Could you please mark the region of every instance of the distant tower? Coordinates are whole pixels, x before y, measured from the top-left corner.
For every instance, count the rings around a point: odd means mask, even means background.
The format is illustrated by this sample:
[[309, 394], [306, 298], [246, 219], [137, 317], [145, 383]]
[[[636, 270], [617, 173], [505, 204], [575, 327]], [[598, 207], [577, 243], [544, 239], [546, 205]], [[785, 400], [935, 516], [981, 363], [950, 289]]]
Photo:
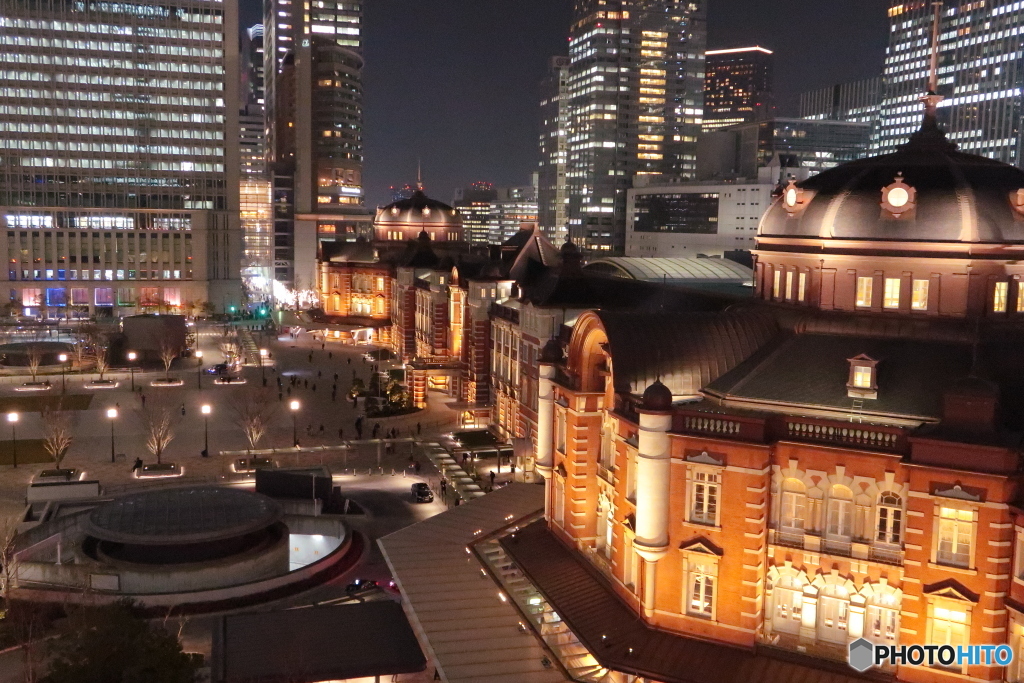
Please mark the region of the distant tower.
[[564, 241], [568, 233], [568, 204], [569, 200], [567, 183], [569, 108], [569, 57], [554, 57], [550, 60], [548, 74], [541, 83], [541, 98], [540, 107], [541, 119], [539, 145], [540, 157], [538, 175], [538, 220], [541, 230], [552, 242], [559, 243]]
[[773, 52], [764, 48], [755, 46], [749, 47], [706, 51], [703, 131], [708, 132], [722, 127], [771, 118], [773, 106]]

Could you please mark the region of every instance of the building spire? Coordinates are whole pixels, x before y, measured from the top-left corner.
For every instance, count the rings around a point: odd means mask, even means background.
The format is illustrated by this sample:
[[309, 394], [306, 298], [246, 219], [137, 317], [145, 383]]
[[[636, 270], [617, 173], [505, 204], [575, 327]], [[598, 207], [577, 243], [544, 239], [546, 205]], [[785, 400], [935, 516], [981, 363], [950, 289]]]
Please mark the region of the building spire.
[[928, 89], [921, 99], [925, 106], [923, 129], [937, 128], [937, 106], [944, 98], [937, 93], [938, 87], [938, 63], [940, 46], [939, 41], [942, 2], [932, 2], [934, 14], [933, 19]]
[[424, 188], [422, 181], [421, 159], [417, 159], [417, 183], [416, 185], [418, 190], [422, 192]]

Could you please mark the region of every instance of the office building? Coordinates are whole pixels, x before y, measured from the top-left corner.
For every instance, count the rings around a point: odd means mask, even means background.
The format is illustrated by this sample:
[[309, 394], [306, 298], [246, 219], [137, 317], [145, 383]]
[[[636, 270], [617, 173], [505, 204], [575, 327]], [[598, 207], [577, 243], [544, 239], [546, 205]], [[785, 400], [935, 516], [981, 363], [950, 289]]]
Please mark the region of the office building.
[[239, 113], [240, 185], [239, 209], [243, 239], [242, 277], [252, 300], [267, 301], [272, 297], [273, 265], [273, 226], [271, 206], [271, 186], [266, 159], [266, 139], [265, 118], [263, 24], [256, 24], [243, 32], [240, 56], [241, 82], [241, 105]]
[[706, 38], [706, 5], [685, 0], [577, 0], [570, 34], [568, 163], [567, 178], [569, 193], [569, 236], [586, 252], [596, 255], [620, 254], [624, 251], [626, 192], [635, 174], [660, 173], [686, 179], [696, 175], [696, 144], [702, 118], [704, 58]]
[[567, 224], [569, 199], [567, 182], [569, 107], [569, 57], [552, 57], [549, 63], [549, 71], [541, 83], [541, 95], [540, 112], [541, 116], [539, 146], [540, 157], [538, 179], [538, 220], [541, 230], [548, 238], [557, 243], [564, 241], [568, 234]]
[[638, 178], [634, 187], [628, 191], [626, 253], [627, 257], [670, 258], [725, 257], [753, 249], [761, 216], [771, 203], [777, 183], [766, 177], [765, 182], [745, 181], [706, 183], [671, 183], [651, 177], [647, 179]]
[[699, 176], [701, 180], [715, 179], [758, 178], [763, 169], [771, 166], [789, 169], [803, 169], [804, 177], [865, 156], [870, 144], [871, 124], [839, 121], [820, 121], [804, 119], [774, 118], [768, 120], [734, 126], [704, 134], [700, 140], [699, 161]]
[[773, 69], [774, 59], [772, 51], [757, 46], [751, 47], [711, 50], [706, 51], [704, 95], [703, 131], [707, 132], [729, 126], [769, 118], [773, 115]]
[[361, 3], [349, 2], [310, 7], [291, 0], [267, 0], [264, 13], [265, 97], [274, 223], [274, 278], [294, 291], [316, 288], [316, 254], [320, 241], [350, 241], [370, 233], [373, 215], [364, 208], [362, 181], [362, 71]]
[[[946, 98], [939, 104], [938, 121], [953, 142], [962, 150], [1021, 166], [1021, 145], [1024, 86], [1024, 56], [1021, 52], [1019, 35], [1024, 29], [1024, 13], [1016, 3], [985, 3], [950, 0], [942, 7], [939, 18], [938, 94]], [[893, 152], [916, 128], [921, 109], [920, 95], [928, 86], [934, 12], [930, 2], [890, 2], [890, 42], [884, 67], [885, 91], [881, 111], [881, 129], [872, 151], [879, 153]]]
[[799, 117], [814, 120], [827, 120], [877, 124], [879, 115], [884, 85], [881, 76], [840, 84], [802, 93], [800, 96]]
[[534, 185], [496, 188], [489, 182], [476, 182], [465, 188], [456, 189], [453, 205], [457, 208], [462, 218], [466, 241], [474, 245], [501, 244], [519, 232], [523, 223], [536, 223], [538, 215], [537, 187], [538, 173], [533, 175]]
[[28, 315], [56, 318], [109, 317], [146, 310], [226, 311], [241, 303], [241, 238], [238, 215], [238, 31], [236, 6], [195, 0], [141, 1], [128, 4], [101, 2], [59, 3], [4, 2], [0, 15], [0, 177], [0, 219], [5, 230], [8, 268], [2, 271], [11, 308]]

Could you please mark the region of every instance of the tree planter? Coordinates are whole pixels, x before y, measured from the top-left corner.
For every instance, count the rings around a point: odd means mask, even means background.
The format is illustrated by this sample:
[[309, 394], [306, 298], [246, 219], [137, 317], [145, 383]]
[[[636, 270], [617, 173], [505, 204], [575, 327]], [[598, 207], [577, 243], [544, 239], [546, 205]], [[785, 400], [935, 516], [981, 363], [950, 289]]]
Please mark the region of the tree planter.
[[22, 392], [30, 392], [47, 391], [53, 388], [51, 382], [28, 382], [16, 387], [15, 386], [15, 391]]
[[57, 483], [64, 483], [84, 480], [85, 472], [76, 468], [62, 468], [60, 469], [43, 469], [33, 480], [32, 484]]
[[141, 469], [136, 471], [135, 478], [142, 479], [170, 478], [183, 476], [184, 472], [184, 468], [174, 463], [164, 463], [160, 464], [155, 464], [143, 465]]
[[150, 382], [150, 386], [155, 387], [176, 387], [183, 386], [184, 380], [176, 378], [171, 378], [169, 379], [158, 379]]
[[214, 384], [219, 385], [243, 385], [247, 383], [247, 379], [240, 377], [219, 377], [214, 380]]
[[119, 382], [115, 380], [93, 380], [95, 381], [86, 382], [83, 386], [87, 389], [113, 389], [119, 387]]

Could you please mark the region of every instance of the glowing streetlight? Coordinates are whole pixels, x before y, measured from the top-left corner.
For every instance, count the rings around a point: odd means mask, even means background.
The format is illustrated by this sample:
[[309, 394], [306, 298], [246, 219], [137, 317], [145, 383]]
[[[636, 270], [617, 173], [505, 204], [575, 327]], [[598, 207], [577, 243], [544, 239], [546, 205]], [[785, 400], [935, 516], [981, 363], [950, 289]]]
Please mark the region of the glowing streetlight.
[[293, 415], [293, 446], [297, 448], [299, 447], [299, 443], [297, 433], [297, 413], [300, 407], [300, 402], [294, 399], [289, 402], [289, 407]]
[[12, 436], [12, 455], [13, 467], [17, 468], [18, 465], [17, 460], [17, 450], [16, 429], [16, 425], [19, 419], [19, 413], [11, 411], [7, 413], [7, 421], [11, 424]]
[[134, 374], [135, 367], [134, 363], [137, 358], [137, 353], [133, 351], [129, 351], [127, 354], [127, 358], [130, 364], [131, 380], [131, 388], [133, 392], [135, 391]]
[[58, 355], [59, 364], [61, 364], [62, 378], [62, 393], [66, 393], [66, 384], [65, 373], [66, 367], [65, 365], [68, 359], [68, 354], [62, 353]]
[[110, 420], [111, 428], [111, 462], [115, 463], [115, 443], [114, 422], [118, 415], [118, 411], [116, 407], [107, 408], [106, 415]]
[[201, 407], [201, 412], [204, 417], [204, 444], [203, 457], [208, 457], [209, 453], [208, 446], [209, 445], [208, 438], [208, 420], [213, 408], [208, 404], [203, 404]]
[[265, 365], [265, 360], [269, 354], [268, 350], [265, 348], [260, 348], [259, 353], [261, 373], [262, 382], [264, 386], [266, 386]]
[[203, 364], [203, 352], [200, 350], [196, 350], [195, 356], [198, 360], [197, 373], [197, 388], [201, 389], [202, 368]]

